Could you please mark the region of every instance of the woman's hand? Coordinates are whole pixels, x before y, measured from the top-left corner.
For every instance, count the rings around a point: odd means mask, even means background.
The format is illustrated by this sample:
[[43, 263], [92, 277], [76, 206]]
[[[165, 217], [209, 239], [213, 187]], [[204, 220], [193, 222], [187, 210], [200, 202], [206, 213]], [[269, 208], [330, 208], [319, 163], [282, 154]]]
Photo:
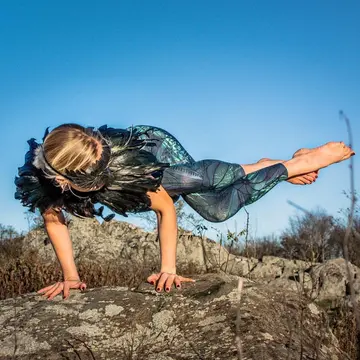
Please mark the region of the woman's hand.
[[66, 280], [62, 282], [58, 282], [50, 286], [46, 287], [42, 289], [36, 293], [41, 294], [49, 300], [51, 300], [56, 296], [62, 292], [63, 292], [63, 299], [65, 300], [69, 297], [70, 291], [70, 289], [79, 289], [83, 292], [86, 288], [86, 284], [80, 280]]
[[147, 278], [147, 282], [155, 286], [156, 291], [160, 293], [163, 289], [167, 292], [170, 292], [173, 285], [178, 289], [182, 288], [181, 287], [181, 283], [184, 282], [194, 282], [196, 281], [190, 278], [186, 278], [173, 273], [163, 272], [159, 272], [161, 273], [153, 274]]

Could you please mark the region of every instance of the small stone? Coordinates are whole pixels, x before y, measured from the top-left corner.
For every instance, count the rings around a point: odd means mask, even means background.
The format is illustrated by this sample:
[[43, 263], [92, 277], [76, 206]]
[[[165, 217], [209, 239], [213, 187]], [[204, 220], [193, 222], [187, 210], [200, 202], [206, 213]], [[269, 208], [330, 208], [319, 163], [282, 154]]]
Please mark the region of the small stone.
[[98, 321], [100, 320], [102, 316], [97, 309], [89, 309], [79, 314], [79, 318], [83, 320]]
[[262, 333], [263, 337], [264, 335], [265, 340], [272, 340], [270, 341], [274, 340], [271, 334], [267, 333]]
[[311, 303], [308, 306], [308, 307], [312, 314], [317, 315], [321, 314], [320, 313], [320, 312], [315, 304]]
[[124, 309], [122, 306], [117, 306], [119, 305], [110, 304], [112, 305], [107, 305], [105, 308], [105, 315], [108, 316], [115, 316], [121, 313]]
[[217, 322], [222, 322], [226, 320], [226, 316], [222, 315], [218, 315], [220, 316], [211, 316], [199, 322], [199, 326], [206, 326], [212, 324], [219, 323]]
[[153, 321], [154, 328], [158, 330], [166, 331], [168, 327], [172, 324], [175, 316], [174, 312], [170, 310], [164, 310], [155, 314], [154, 314], [152, 319]]
[[67, 328], [66, 331], [74, 335], [79, 336], [85, 335], [89, 337], [91, 337], [103, 335], [103, 331], [98, 327], [96, 325], [88, 324], [83, 324], [83, 325], [76, 327], [75, 326]]

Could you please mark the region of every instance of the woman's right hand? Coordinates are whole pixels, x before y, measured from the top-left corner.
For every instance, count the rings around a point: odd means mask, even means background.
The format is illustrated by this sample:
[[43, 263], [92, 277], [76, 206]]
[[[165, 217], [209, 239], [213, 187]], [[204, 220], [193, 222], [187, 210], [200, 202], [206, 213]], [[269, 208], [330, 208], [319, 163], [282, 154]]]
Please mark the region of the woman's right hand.
[[63, 292], [63, 298], [64, 300], [68, 299], [68, 298], [70, 294], [70, 289], [78, 289], [83, 292], [86, 288], [86, 283], [85, 283], [80, 280], [66, 280], [62, 282], [58, 282], [54, 284], [44, 288], [37, 291], [38, 294], [42, 294], [43, 297], [45, 297], [49, 300], [51, 300], [56, 296], [62, 292]]

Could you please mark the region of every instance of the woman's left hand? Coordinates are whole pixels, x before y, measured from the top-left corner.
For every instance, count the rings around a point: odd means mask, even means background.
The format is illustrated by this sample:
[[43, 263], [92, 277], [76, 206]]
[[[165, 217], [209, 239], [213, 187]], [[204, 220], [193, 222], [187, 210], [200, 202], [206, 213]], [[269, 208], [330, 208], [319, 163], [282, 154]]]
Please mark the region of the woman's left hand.
[[194, 282], [196, 281], [190, 278], [186, 278], [173, 273], [162, 272], [158, 272], [160, 273], [153, 274], [147, 278], [147, 282], [155, 286], [156, 292], [160, 292], [164, 289], [166, 292], [170, 292], [173, 285], [178, 289], [182, 288], [181, 287], [181, 283], [184, 282]]
[[49, 300], [51, 300], [56, 296], [62, 292], [63, 294], [63, 298], [64, 300], [69, 298], [70, 293], [70, 289], [78, 289], [82, 291], [86, 290], [86, 283], [85, 283], [80, 280], [64, 280], [66, 281], [59, 282], [44, 288], [36, 292], [39, 294], [43, 294], [41, 295]]

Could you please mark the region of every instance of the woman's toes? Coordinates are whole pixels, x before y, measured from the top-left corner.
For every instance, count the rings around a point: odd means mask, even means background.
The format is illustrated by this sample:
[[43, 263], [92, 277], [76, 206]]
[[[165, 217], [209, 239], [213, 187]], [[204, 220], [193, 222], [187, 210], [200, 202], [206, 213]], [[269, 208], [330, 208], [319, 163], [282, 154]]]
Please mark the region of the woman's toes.
[[297, 185], [301, 185], [303, 183], [297, 178], [291, 178], [287, 180], [289, 183]]
[[310, 173], [301, 175], [288, 179], [287, 181], [292, 184], [299, 185], [308, 185], [314, 183], [318, 177], [318, 175], [319, 171], [315, 171]]
[[315, 179], [319, 176], [314, 172], [312, 172], [312, 173], [304, 175], [306, 179], [312, 182], [316, 180]]

